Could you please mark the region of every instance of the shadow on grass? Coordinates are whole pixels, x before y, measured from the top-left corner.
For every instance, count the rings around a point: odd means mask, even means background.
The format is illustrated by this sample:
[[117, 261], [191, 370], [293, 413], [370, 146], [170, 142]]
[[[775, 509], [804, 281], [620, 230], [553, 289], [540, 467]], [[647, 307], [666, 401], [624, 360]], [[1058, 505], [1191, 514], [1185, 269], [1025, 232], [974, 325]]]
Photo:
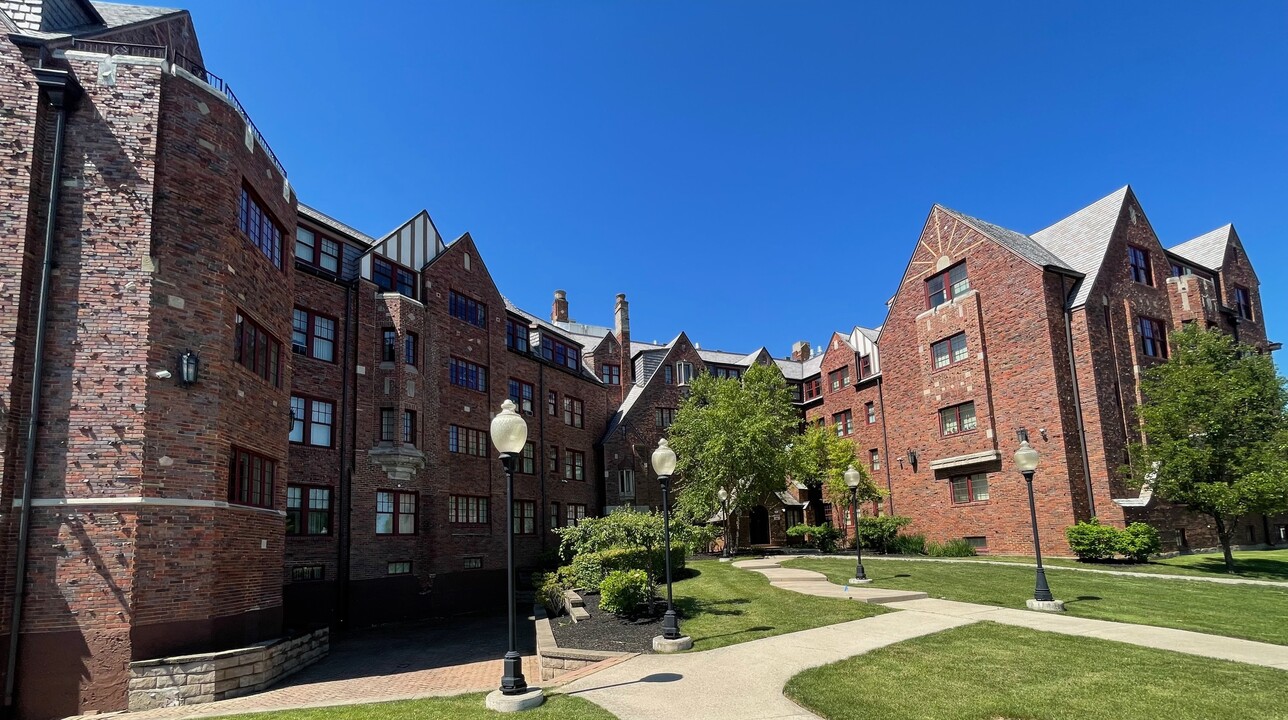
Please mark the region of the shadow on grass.
[[692, 618], [702, 615], [735, 616], [746, 614], [744, 610], [738, 609], [726, 609], [722, 606], [746, 605], [751, 604], [751, 600], [747, 598], [736, 598], [720, 600], [702, 600], [689, 597], [675, 598], [674, 603], [678, 612], [681, 617]]
[[1252, 559], [1240, 557], [1235, 559], [1236, 574], [1227, 573], [1223, 557], [1217, 556], [1182, 566], [1175, 566], [1165, 563], [1151, 563], [1153, 567], [1163, 568], [1186, 567], [1204, 572], [1233, 577], [1243, 576], [1251, 573], [1288, 579], [1288, 561], [1268, 559]]

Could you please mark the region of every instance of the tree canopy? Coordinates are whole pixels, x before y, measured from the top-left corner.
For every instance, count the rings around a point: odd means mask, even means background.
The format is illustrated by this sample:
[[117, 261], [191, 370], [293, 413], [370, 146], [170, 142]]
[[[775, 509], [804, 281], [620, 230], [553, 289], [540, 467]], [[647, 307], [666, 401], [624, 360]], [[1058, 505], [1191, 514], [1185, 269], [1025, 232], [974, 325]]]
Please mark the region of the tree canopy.
[[[854, 442], [837, 435], [834, 429], [811, 424], [795, 440], [788, 457], [788, 467], [791, 477], [800, 482], [812, 485], [816, 483], [822, 487], [825, 500], [838, 508], [848, 508], [850, 501], [850, 490], [844, 478], [845, 471], [852, 465], [861, 473], [863, 478], [857, 490], [857, 501], [861, 504], [881, 499], [884, 495], [873, 482], [865, 466], [856, 461]], [[844, 527], [847, 515], [844, 511], [833, 516], [840, 520], [839, 524]]]

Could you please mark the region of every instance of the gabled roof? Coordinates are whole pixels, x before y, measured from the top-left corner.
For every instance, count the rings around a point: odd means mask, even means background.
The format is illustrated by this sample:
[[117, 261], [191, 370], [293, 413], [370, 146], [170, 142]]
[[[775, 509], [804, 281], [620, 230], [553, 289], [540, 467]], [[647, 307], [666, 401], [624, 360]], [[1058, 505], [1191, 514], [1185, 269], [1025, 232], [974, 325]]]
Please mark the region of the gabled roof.
[[105, 25], [112, 29], [153, 20], [169, 15], [186, 12], [180, 9], [92, 1], [91, 4], [102, 18]]
[[1041, 244], [1029, 236], [956, 211], [941, 205], [936, 205], [939, 209], [972, 227], [1019, 256], [1040, 268], [1052, 266], [1067, 270], [1074, 270], [1062, 260]]
[[317, 223], [369, 246], [375, 243], [375, 239], [328, 215], [314, 208], [303, 203], [298, 203], [298, 210], [299, 214]]
[[1112, 235], [1130, 192], [1130, 186], [1124, 186], [1116, 191], [1050, 226], [1031, 235], [1032, 238], [1074, 270], [1084, 275], [1075, 290], [1070, 303], [1071, 309], [1085, 305], [1105, 256]]
[[1233, 230], [1233, 224], [1227, 224], [1223, 226], [1167, 250], [1208, 270], [1218, 270], [1222, 267]]

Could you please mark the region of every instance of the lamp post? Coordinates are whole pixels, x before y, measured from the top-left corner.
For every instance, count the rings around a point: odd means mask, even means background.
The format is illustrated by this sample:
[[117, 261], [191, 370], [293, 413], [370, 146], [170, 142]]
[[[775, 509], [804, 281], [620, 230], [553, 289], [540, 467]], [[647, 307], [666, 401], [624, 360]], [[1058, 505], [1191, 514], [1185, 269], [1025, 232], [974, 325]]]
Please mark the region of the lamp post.
[[502, 711], [524, 710], [542, 704], [544, 697], [541, 688], [528, 688], [523, 674], [521, 657], [516, 648], [516, 618], [514, 584], [515, 575], [514, 556], [514, 511], [513, 500], [515, 464], [527, 441], [527, 423], [515, 412], [516, 406], [509, 398], [503, 402], [501, 412], [492, 419], [490, 427], [491, 440], [499, 452], [506, 476], [507, 593], [506, 602], [508, 617], [508, 648], [503, 661], [503, 675], [500, 688], [487, 696], [486, 705], [490, 709]]
[[856, 568], [854, 578], [850, 579], [849, 584], [860, 584], [872, 582], [866, 575], [862, 562], [861, 547], [858, 525], [857, 500], [857, 490], [862, 480], [862, 473], [851, 464], [844, 474], [845, 481], [850, 490], [851, 500], [851, 508], [854, 527], [854, 533], [856, 548]]
[[1026, 434], [1021, 431], [1022, 437], [1020, 446], [1014, 455], [1014, 463], [1026, 480], [1033, 534], [1036, 563], [1036, 579], [1034, 597], [1026, 603], [1030, 609], [1048, 611], [1060, 611], [1064, 609], [1063, 602], [1055, 600], [1047, 582], [1042, 562], [1033, 488], [1033, 480], [1036, 468], [1040, 460], [1039, 452], [1029, 445]]
[[692, 639], [681, 635], [678, 626], [678, 621], [673, 604], [671, 554], [669, 523], [670, 514], [669, 490], [671, 477], [676, 465], [676, 454], [670, 449], [667, 439], [660, 439], [658, 446], [651, 455], [652, 465], [661, 485], [664, 522], [664, 537], [665, 569], [667, 592], [667, 609], [664, 615], [662, 627], [663, 634], [654, 638], [653, 647], [656, 652], [674, 652], [692, 648]]
[[724, 523], [724, 541], [722, 549], [721, 561], [730, 561], [731, 559], [729, 527], [728, 492], [722, 488], [718, 490], [717, 496], [721, 504]]

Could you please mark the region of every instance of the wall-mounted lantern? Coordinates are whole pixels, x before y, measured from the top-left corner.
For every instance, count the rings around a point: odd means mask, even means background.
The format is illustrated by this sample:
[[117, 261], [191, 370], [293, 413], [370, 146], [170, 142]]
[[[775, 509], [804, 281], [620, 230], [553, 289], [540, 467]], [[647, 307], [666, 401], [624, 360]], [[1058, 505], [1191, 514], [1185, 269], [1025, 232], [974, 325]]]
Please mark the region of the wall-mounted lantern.
[[199, 374], [199, 366], [200, 362], [198, 357], [194, 352], [189, 349], [184, 351], [179, 357], [178, 366], [178, 373], [181, 384], [186, 386], [194, 384], [198, 380]]

